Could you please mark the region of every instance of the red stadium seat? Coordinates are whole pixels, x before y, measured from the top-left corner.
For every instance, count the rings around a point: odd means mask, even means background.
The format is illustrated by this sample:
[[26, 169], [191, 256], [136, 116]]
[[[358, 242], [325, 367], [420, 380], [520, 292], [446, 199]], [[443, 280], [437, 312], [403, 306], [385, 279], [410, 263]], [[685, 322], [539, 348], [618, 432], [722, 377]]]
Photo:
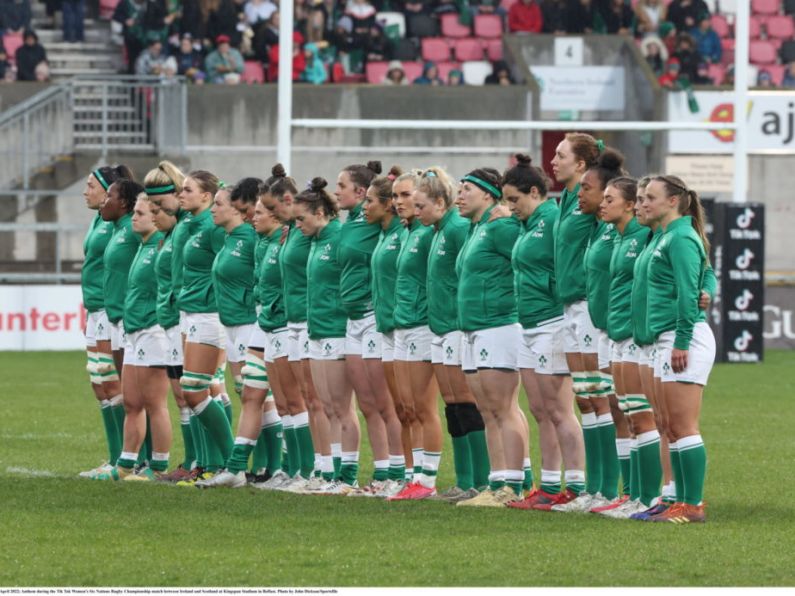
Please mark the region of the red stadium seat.
[[783, 65], [773, 64], [762, 67], [770, 73], [774, 83], [776, 86], [780, 86], [783, 80], [786, 68], [787, 67]]
[[721, 65], [717, 64], [710, 64], [708, 73], [709, 77], [713, 80], [716, 85], [721, 85], [725, 76], [725, 67]]
[[476, 15], [474, 19], [474, 33], [476, 37], [491, 38], [500, 38], [503, 32], [502, 19], [499, 15], [493, 14], [484, 14], [482, 15]]
[[492, 39], [487, 41], [486, 50], [488, 58], [491, 61], [503, 60], [503, 44], [501, 39]]
[[263, 67], [260, 62], [252, 60], [248, 60], [244, 62], [244, 68], [241, 79], [248, 84], [253, 84], [255, 83], [260, 84], [265, 82], [265, 75]]
[[731, 29], [726, 18], [722, 15], [717, 14], [711, 16], [711, 24], [713, 28], [720, 38], [726, 38], [731, 36]]
[[749, 51], [750, 63], [755, 64], [763, 65], [770, 64], [775, 64], [777, 57], [777, 51], [775, 45], [769, 41], [765, 40], [751, 40]]
[[367, 82], [373, 84], [381, 84], [383, 81], [388, 71], [388, 62], [382, 61], [376, 62], [368, 62], [366, 66], [366, 72]]
[[403, 62], [402, 65], [406, 74], [406, 79], [411, 83], [417, 78], [422, 75], [423, 65], [421, 62]]
[[450, 47], [447, 41], [441, 38], [423, 38], [421, 42], [421, 53], [423, 60], [437, 62], [443, 62], [449, 60], [450, 56]]
[[511, 6], [520, 0], [501, 0], [500, 5], [500, 7], [504, 9], [506, 13], [510, 10]]
[[480, 40], [474, 38], [460, 39], [455, 42], [455, 58], [459, 61], [476, 61], [483, 60], [484, 54], [483, 46]]
[[22, 34], [8, 33], [2, 37], [3, 46], [7, 54], [9, 61], [15, 63], [17, 49], [22, 46], [24, 42]]
[[781, 6], [781, 0], [752, 0], [751, 5], [751, 10], [752, 14], [769, 15], [778, 14]]
[[469, 27], [460, 23], [458, 13], [447, 13], [441, 15], [441, 25], [442, 35], [446, 37], [460, 38], [471, 37], [471, 31]]
[[437, 65], [439, 77], [447, 84], [448, 76], [451, 70], [461, 70], [461, 64], [457, 62], [443, 62], [438, 64]]
[[750, 39], [757, 39], [761, 37], [761, 26], [765, 19], [755, 16], [751, 16], [749, 24]]
[[792, 16], [784, 15], [770, 16], [766, 21], [766, 30], [769, 37], [782, 40], [792, 38], [795, 33], [795, 24]]

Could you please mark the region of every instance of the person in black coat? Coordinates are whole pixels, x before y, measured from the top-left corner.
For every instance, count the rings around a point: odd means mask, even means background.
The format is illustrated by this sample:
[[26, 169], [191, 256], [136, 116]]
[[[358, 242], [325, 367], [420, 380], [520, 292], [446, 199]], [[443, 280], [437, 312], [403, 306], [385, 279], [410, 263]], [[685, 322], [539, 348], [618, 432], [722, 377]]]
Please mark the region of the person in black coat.
[[37, 80], [36, 73], [36, 67], [42, 62], [46, 63], [47, 57], [45, 49], [38, 41], [38, 36], [31, 30], [26, 30], [24, 34], [24, 44], [18, 48], [16, 53], [17, 79], [21, 81], [33, 81]]
[[587, 34], [593, 32], [595, 12], [592, 0], [568, 0], [563, 15], [563, 25], [566, 33], [573, 34]]
[[3, 31], [10, 32], [20, 33], [30, 28], [31, 18], [31, 11], [30, 0], [0, 0], [0, 35]]

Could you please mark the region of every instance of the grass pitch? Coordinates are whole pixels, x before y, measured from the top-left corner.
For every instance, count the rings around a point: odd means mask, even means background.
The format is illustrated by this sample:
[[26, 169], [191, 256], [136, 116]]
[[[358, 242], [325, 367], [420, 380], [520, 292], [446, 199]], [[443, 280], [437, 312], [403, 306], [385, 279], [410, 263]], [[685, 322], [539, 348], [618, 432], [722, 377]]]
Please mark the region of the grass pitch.
[[[76, 478], [76, 473], [98, 464], [105, 452], [101, 420], [84, 372], [83, 353], [3, 353], [0, 359], [3, 382], [0, 434], [0, 586], [460, 586], [753, 586], [795, 585], [792, 538], [795, 525], [795, 487], [791, 467], [795, 457], [794, 424], [795, 352], [768, 352], [762, 365], [719, 365], [714, 369], [705, 399], [702, 428], [709, 455], [707, 497], [709, 522], [703, 526], [670, 526], [547, 513], [504, 510], [461, 510], [442, 503], [389, 503], [367, 499], [289, 495], [244, 489], [203, 491], [158, 485], [96, 482]], [[452, 484], [451, 450], [447, 446], [440, 471], [441, 488]], [[371, 473], [369, 449], [363, 431], [361, 480]], [[180, 460], [181, 438], [176, 427], [172, 462]], [[534, 446], [534, 462], [540, 461]]]

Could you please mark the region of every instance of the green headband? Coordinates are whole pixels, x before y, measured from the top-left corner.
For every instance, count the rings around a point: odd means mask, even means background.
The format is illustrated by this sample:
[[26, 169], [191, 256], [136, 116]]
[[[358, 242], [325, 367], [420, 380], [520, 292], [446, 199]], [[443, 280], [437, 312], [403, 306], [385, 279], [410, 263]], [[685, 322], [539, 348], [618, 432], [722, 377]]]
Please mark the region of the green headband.
[[603, 140], [601, 139], [597, 139], [596, 141], [597, 149], [600, 154], [605, 150], [605, 144]]
[[99, 169], [95, 169], [92, 173], [97, 180], [98, 180], [105, 191], [107, 191], [110, 185], [111, 184], [107, 183], [105, 179], [102, 175]]
[[502, 194], [501, 190], [489, 183], [475, 176], [471, 175], [467, 175], [461, 179], [463, 181], [467, 181], [471, 182], [486, 192], [487, 192], [493, 196], [497, 199], [502, 199]]
[[170, 194], [175, 192], [176, 188], [174, 184], [167, 184], [167, 185], [152, 187], [146, 187], [145, 191], [148, 196], [154, 196]]

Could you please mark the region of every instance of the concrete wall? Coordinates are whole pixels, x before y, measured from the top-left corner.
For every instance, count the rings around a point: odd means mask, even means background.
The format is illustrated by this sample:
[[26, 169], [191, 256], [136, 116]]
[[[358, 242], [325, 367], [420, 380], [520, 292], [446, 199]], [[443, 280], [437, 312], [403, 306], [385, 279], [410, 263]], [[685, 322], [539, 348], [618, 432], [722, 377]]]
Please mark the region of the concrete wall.
[[26, 82], [14, 82], [13, 84], [7, 83], [0, 84], [0, 112], [4, 111], [25, 100], [48, 87], [50, 83]]

